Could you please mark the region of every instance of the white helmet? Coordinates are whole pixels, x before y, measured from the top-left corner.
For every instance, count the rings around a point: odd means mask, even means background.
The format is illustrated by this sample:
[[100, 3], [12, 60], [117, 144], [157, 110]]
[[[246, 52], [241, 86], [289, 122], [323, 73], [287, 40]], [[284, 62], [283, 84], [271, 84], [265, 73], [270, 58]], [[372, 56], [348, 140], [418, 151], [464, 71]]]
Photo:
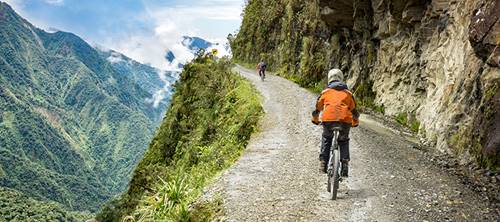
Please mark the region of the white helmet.
[[343, 81], [344, 77], [344, 76], [341, 70], [337, 69], [331, 69], [328, 74], [328, 83], [330, 83], [334, 81]]

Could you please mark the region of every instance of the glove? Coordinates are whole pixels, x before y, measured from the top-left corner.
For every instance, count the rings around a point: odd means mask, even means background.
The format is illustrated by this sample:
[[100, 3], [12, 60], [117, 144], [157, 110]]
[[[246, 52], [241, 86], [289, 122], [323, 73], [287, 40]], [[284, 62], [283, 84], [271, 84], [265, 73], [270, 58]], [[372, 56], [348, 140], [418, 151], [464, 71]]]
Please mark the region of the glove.
[[312, 123], [316, 125], [319, 125], [320, 121], [319, 120], [319, 115], [320, 111], [316, 110], [312, 112]]
[[359, 125], [359, 119], [353, 119], [352, 122], [352, 127], [358, 127]]

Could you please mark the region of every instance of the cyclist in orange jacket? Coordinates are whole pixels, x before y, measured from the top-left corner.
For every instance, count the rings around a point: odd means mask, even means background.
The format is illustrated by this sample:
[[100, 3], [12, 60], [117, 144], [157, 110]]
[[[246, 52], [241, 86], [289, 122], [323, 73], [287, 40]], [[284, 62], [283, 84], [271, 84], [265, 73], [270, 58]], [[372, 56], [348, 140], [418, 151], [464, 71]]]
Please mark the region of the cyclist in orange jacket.
[[339, 134], [338, 142], [340, 149], [340, 158], [342, 162], [341, 176], [346, 177], [348, 176], [348, 163], [350, 159], [349, 150], [349, 133], [351, 126], [356, 127], [359, 122], [359, 113], [356, 109], [356, 104], [353, 95], [348, 89], [347, 85], [343, 82], [344, 77], [342, 71], [338, 69], [331, 69], [328, 74], [328, 87], [321, 94], [316, 103], [316, 109], [313, 113], [313, 124], [319, 124], [319, 113], [324, 112], [321, 119], [323, 127], [322, 141], [321, 146], [321, 152], [319, 157], [320, 161], [320, 171], [326, 173], [327, 163], [329, 159], [330, 151], [332, 145], [333, 135], [333, 128], [336, 126], [340, 126], [341, 130]]

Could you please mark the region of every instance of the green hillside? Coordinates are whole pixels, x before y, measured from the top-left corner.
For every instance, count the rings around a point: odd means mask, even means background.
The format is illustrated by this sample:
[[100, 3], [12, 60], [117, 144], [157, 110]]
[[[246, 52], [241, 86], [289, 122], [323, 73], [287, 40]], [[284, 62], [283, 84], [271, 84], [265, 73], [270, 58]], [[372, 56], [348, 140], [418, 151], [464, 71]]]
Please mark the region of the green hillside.
[[245, 63], [258, 63], [259, 60], [264, 59], [269, 63], [270, 68], [276, 70], [280, 74], [295, 80], [297, 82], [306, 87], [323, 87], [317, 84], [325, 77], [321, 74], [327, 69], [329, 53], [334, 53], [335, 45], [328, 44], [331, 33], [323, 21], [321, 21], [318, 1], [283, 0], [275, 1], [255, 0], [248, 3], [244, 10], [244, 15], [241, 27], [235, 38], [231, 42], [234, 60]]
[[[166, 107], [155, 108], [148, 100], [153, 95], [126, 75], [131, 72], [119, 71], [96, 50], [76, 35], [64, 32], [48, 33], [35, 27], [15, 13], [6, 3], [0, 3], [0, 176], [0, 186], [16, 190], [38, 201], [54, 201], [71, 210], [84, 210], [97, 211], [106, 200], [125, 189], [132, 171], [146, 149]], [[144, 82], [151, 81], [150, 85], [157, 85], [154, 72], [148, 72]]]
[[199, 57], [192, 63], [185, 66], [175, 92], [170, 109], [144, 157], [136, 168], [128, 190], [124, 195], [110, 203], [98, 216], [99, 221], [119, 221], [124, 217], [141, 218], [153, 221], [165, 220], [180, 221], [202, 217], [209, 218], [211, 214], [207, 212], [197, 214], [197, 209], [191, 205], [201, 193], [202, 188], [220, 171], [229, 166], [239, 155], [240, 151], [244, 149], [251, 134], [254, 130], [262, 109], [258, 95], [251, 85], [231, 70], [231, 63], [225, 59], [215, 61], [209, 57]]

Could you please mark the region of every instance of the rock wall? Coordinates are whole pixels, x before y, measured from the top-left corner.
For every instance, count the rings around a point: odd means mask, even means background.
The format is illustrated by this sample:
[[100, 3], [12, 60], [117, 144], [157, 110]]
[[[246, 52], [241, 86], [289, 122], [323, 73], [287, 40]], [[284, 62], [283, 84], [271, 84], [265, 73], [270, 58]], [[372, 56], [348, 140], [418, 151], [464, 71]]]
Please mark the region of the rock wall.
[[499, 113], [500, 51], [500, 15], [500, 0], [469, 0], [465, 1], [443, 0], [320, 0], [321, 16], [333, 33], [340, 33], [341, 37], [337, 44], [342, 46], [343, 55], [350, 54], [350, 58], [332, 58], [329, 66], [339, 66], [349, 73], [348, 83], [355, 88], [364, 80], [373, 81], [372, 89], [375, 93], [375, 104], [381, 107], [386, 115], [405, 117], [407, 122], [412, 122], [425, 139], [439, 150], [457, 156], [464, 165], [475, 160], [482, 165], [498, 172], [500, 149]]

